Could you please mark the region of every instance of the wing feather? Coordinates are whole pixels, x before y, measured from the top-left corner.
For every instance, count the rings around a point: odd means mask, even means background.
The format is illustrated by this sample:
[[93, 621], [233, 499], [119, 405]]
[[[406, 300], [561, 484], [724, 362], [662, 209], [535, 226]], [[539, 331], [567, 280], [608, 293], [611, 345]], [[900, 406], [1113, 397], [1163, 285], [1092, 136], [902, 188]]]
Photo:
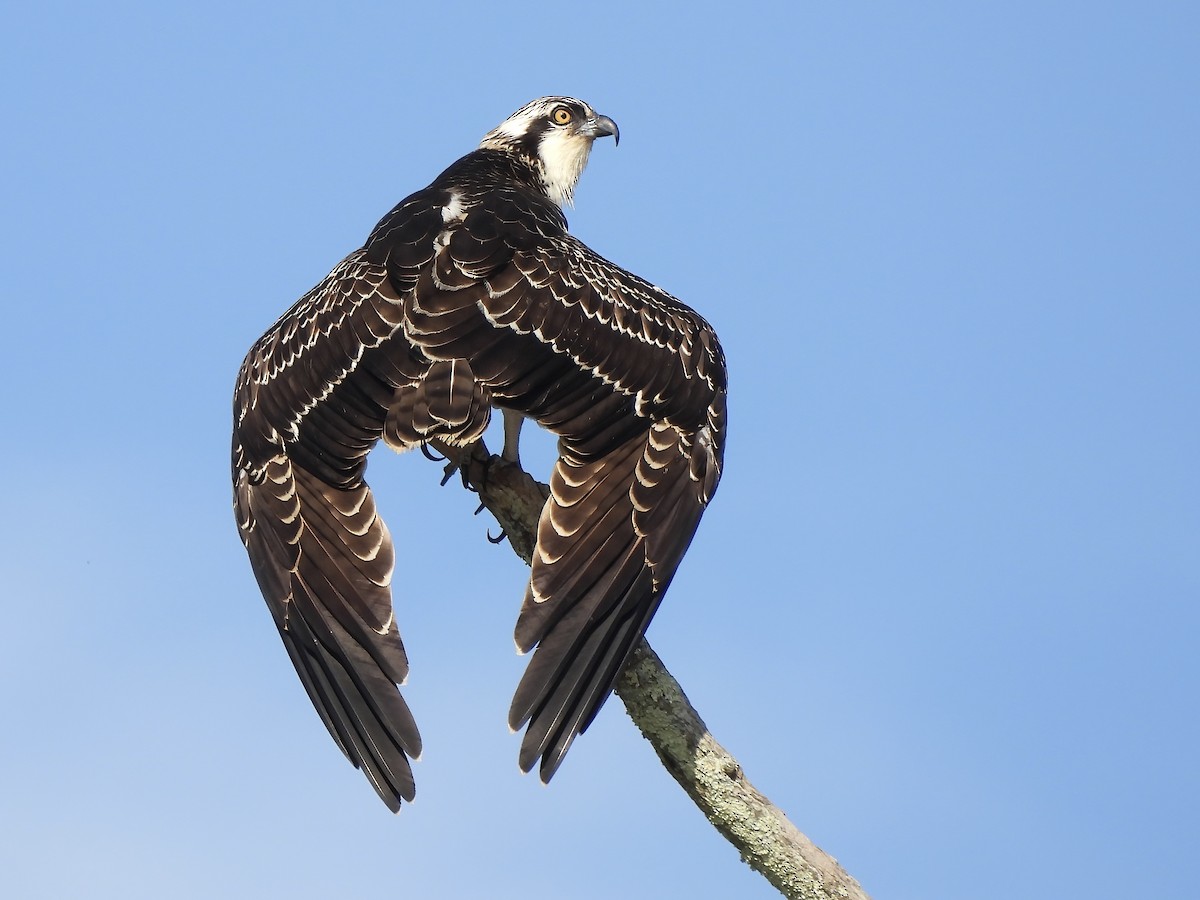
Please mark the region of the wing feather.
[[253, 569], [290, 658], [313, 705], [337, 745], [393, 811], [415, 795], [410, 760], [420, 755], [421, 740], [414, 718], [396, 686], [406, 678], [409, 664], [393, 616], [390, 588], [394, 563], [393, 544], [363, 477], [366, 456], [380, 436], [387, 410], [397, 394], [411, 393], [427, 365], [393, 342], [402, 323], [402, 306], [385, 267], [371, 263], [361, 251], [344, 259], [323, 282], [303, 297], [251, 349], [240, 373], [235, 396], [234, 482], [237, 518]]
[[625, 661], [652, 618], [692, 538], [707, 501], [694, 477], [687, 434], [672, 426], [656, 424], [615, 451], [584, 462], [560, 458], [551, 481], [551, 493], [540, 520], [530, 582], [516, 630], [518, 649], [537, 649], [519, 685], [510, 710], [510, 726], [517, 729], [528, 723], [519, 761], [527, 771], [541, 758], [539, 773], [545, 782], [553, 776], [575, 735], [586, 729], [607, 697]]

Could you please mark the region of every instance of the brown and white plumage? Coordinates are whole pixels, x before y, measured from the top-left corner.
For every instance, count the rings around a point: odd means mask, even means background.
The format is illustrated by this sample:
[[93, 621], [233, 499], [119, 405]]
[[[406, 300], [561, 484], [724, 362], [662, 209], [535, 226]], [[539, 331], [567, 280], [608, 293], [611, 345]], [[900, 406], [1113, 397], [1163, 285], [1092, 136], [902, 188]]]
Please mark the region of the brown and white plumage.
[[235, 397], [233, 472], [238, 523], [256, 576], [300, 678], [333, 738], [393, 810], [414, 794], [409, 759], [420, 754], [420, 735], [397, 688], [408, 668], [391, 607], [392, 543], [363, 479], [367, 453], [380, 438], [399, 451], [431, 439], [463, 445], [480, 437], [495, 406], [513, 417], [530, 417], [559, 436], [559, 457], [539, 525], [531, 576], [515, 633], [520, 651], [536, 649], [509, 711], [514, 730], [528, 724], [519, 759], [526, 771], [540, 760], [541, 779], [549, 781], [574, 737], [596, 716], [636, 640], [645, 632], [719, 481], [725, 428], [726, 366], [714, 332], [700, 316], [668, 294], [605, 260], [568, 234], [561, 207], [568, 204], [594, 139], [617, 132], [615, 124], [572, 97], [546, 97], [524, 106], [423, 190], [402, 201], [377, 225], [365, 244], [287, 312], [252, 348], [240, 371]]

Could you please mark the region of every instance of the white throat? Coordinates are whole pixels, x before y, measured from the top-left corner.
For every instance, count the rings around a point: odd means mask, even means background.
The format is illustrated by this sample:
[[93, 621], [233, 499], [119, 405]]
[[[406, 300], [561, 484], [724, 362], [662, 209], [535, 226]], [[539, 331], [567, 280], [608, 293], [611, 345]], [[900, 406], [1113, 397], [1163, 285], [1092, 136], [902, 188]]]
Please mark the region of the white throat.
[[543, 136], [537, 151], [544, 171], [544, 181], [548, 194], [560, 208], [572, 205], [574, 190], [587, 164], [593, 140], [588, 137], [564, 129], [549, 131]]

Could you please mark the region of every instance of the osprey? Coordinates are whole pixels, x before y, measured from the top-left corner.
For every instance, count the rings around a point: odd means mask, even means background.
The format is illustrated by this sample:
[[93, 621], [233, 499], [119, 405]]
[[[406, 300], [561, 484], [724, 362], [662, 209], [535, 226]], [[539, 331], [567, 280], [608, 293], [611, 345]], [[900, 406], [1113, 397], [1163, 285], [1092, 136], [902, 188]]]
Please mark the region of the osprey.
[[410, 763], [422, 750], [417, 726], [399, 690], [409, 670], [391, 604], [394, 546], [364, 479], [367, 455], [380, 438], [398, 452], [431, 441], [464, 447], [482, 436], [495, 406], [505, 414], [505, 457], [516, 460], [519, 423], [529, 417], [558, 436], [558, 452], [515, 636], [519, 652], [536, 649], [516, 691], [508, 720], [515, 731], [528, 724], [518, 759], [525, 772], [540, 760], [540, 778], [548, 783], [576, 735], [593, 720], [663, 597], [720, 479], [726, 423], [726, 369], [716, 334], [702, 317], [667, 293], [608, 261], [568, 234], [564, 212], [597, 137], [620, 137], [615, 123], [576, 98], [544, 97], [522, 107], [426, 187], [403, 200], [378, 223], [363, 247], [345, 258], [254, 343], [241, 368], [235, 390], [232, 466], [235, 515], [254, 573], [299, 677], [333, 739], [393, 811], [415, 795]]

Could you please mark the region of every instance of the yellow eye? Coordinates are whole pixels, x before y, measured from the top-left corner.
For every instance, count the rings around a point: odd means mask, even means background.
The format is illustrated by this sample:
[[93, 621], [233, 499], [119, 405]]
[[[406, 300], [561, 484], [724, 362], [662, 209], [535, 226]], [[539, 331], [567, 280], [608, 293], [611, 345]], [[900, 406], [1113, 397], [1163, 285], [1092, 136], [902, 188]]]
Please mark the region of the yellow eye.
[[573, 117], [571, 110], [564, 106], [558, 106], [551, 114], [552, 121], [556, 124], [561, 125], [569, 124]]

